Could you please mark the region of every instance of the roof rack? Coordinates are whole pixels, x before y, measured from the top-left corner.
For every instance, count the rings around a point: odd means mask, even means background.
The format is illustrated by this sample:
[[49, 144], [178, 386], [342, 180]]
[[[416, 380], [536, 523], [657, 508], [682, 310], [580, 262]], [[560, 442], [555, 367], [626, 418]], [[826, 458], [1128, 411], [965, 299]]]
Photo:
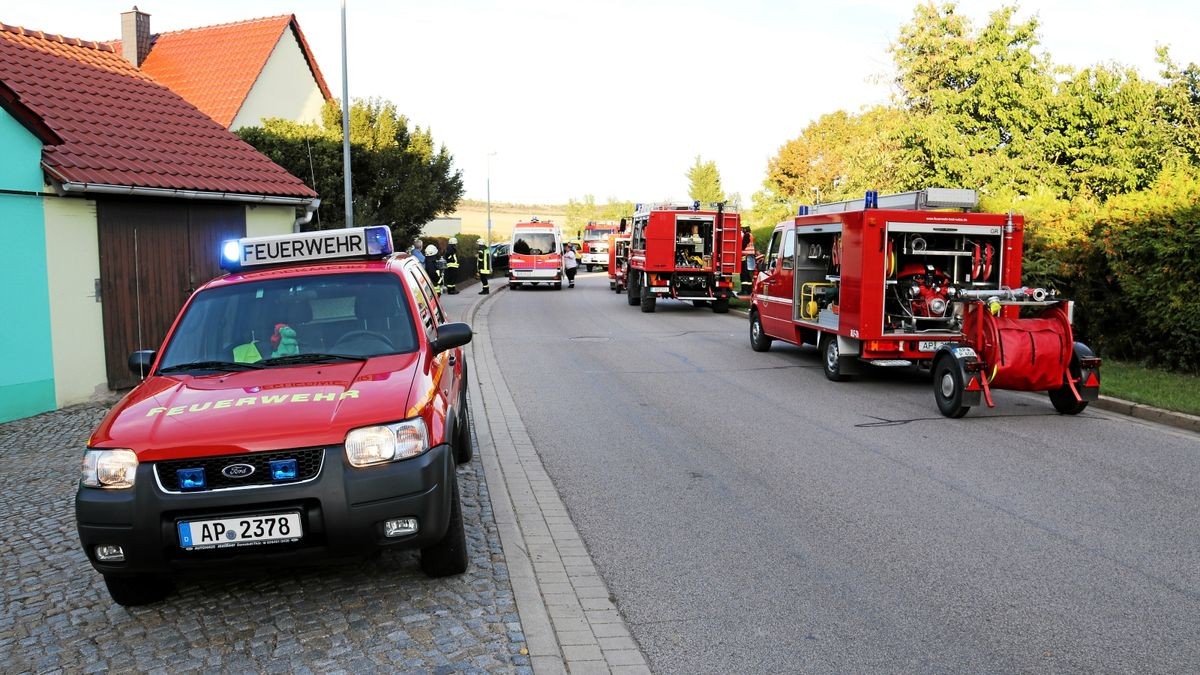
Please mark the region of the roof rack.
[[797, 215], [810, 215], [874, 209], [927, 210], [954, 208], [971, 209], [978, 205], [978, 195], [974, 189], [954, 188], [931, 188], [882, 196], [873, 190], [866, 191], [864, 198], [806, 206], [800, 206]]

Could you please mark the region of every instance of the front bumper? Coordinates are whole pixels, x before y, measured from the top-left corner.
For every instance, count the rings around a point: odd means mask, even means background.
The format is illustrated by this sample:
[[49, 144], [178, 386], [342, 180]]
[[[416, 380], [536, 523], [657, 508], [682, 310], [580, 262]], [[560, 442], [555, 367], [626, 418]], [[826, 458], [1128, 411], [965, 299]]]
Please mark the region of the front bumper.
[[607, 253], [593, 254], [588, 254], [584, 253], [581, 258], [581, 263], [584, 264], [607, 266], [609, 261]]
[[[166, 574], [225, 565], [274, 564], [360, 556], [385, 546], [421, 548], [442, 539], [449, 521], [451, 481], [456, 479], [453, 453], [448, 445], [439, 445], [417, 458], [360, 469], [347, 464], [342, 446], [326, 447], [321, 473], [311, 482], [229, 490], [178, 494], [164, 492], [156, 483], [152, 462], [139, 465], [134, 489], [110, 490], [79, 487], [76, 497], [77, 529], [87, 557], [97, 571], [112, 575]], [[178, 521], [278, 513], [299, 512], [304, 534], [299, 542], [207, 550], [182, 550], [176, 528]], [[383, 520], [416, 516], [420, 530], [404, 537], [385, 538]], [[126, 559], [121, 562], [102, 562], [95, 557], [97, 545], [120, 544]]]

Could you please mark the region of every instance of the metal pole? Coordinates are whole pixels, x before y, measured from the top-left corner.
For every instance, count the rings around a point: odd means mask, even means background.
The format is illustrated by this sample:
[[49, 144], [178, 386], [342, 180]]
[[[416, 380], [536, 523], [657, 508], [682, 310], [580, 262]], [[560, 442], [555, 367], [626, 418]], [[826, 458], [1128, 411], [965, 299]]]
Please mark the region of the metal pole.
[[345, 228], [353, 227], [353, 206], [350, 149], [349, 114], [348, 81], [346, 25], [346, 1], [342, 0], [341, 5], [342, 86], [342, 113], [344, 180], [345, 223]]
[[495, 155], [495, 152], [492, 152], [487, 155], [487, 229], [487, 244], [490, 246], [492, 242], [491, 232], [492, 226], [492, 221], [490, 207], [490, 163], [491, 157]]

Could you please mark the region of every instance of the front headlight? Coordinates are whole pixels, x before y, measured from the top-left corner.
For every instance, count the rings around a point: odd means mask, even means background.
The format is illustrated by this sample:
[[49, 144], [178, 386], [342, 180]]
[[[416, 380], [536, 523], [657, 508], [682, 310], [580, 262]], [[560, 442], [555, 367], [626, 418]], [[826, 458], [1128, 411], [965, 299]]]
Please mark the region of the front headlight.
[[420, 417], [398, 423], [354, 429], [347, 434], [345, 445], [346, 458], [352, 466], [359, 467], [410, 458], [421, 454], [428, 450], [428, 435], [425, 423]]
[[134, 452], [128, 449], [88, 449], [85, 453], [82, 466], [81, 481], [83, 486], [116, 489], [133, 487], [138, 464], [138, 460]]

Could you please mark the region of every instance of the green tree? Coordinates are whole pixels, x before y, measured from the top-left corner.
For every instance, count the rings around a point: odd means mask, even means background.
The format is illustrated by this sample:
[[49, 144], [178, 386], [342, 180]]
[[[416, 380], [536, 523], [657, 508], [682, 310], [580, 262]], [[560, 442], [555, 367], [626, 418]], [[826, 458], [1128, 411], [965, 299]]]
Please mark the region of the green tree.
[[1034, 53], [1039, 44], [1036, 18], [1014, 24], [1015, 7], [1003, 7], [992, 13], [986, 25], [976, 31], [967, 18], [957, 14], [954, 2], [938, 6], [930, 2], [916, 6], [913, 21], [905, 26], [891, 50], [897, 66], [900, 104], [914, 114], [901, 136], [908, 183], [918, 185], [973, 186], [988, 192], [1027, 193], [1038, 186], [1051, 185], [1061, 190], [1065, 187], [1065, 172], [1048, 161], [1044, 152], [1054, 85], [1049, 59]]
[[1170, 125], [1163, 125], [1157, 110], [1161, 99], [1159, 85], [1141, 79], [1132, 68], [1099, 65], [1081, 70], [1059, 83], [1054, 99], [1049, 133], [1043, 150], [1051, 163], [1065, 171], [1065, 196], [1070, 198], [1079, 193], [1095, 195], [1101, 199], [1148, 187], [1159, 173], [1172, 145]]
[[569, 234], [568, 238], [576, 238], [580, 236], [585, 225], [589, 222], [597, 220], [600, 210], [596, 204], [594, 195], [588, 194], [581, 200], [569, 199], [565, 209], [566, 213], [565, 231]]
[[634, 210], [634, 202], [618, 200], [614, 198], [610, 197], [607, 202], [600, 211], [599, 220], [610, 222], [619, 222], [621, 218], [625, 218], [631, 216]]
[[910, 188], [903, 181], [905, 175], [901, 168], [901, 134], [907, 118], [899, 109], [879, 106], [855, 116], [842, 111], [824, 115], [804, 129], [799, 136], [784, 145], [777, 156], [769, 160], [764, 190], [775, 196], [755, 195], [755, 204], [766, 204], [772, 201], [783, 201], [796, 205], [861, 197], [866, 190], [873, 189], [887, 192]]
[[1166, 47], [1159, 47], [1158, 52], [1158, 61], [1162, 68], [1161, 74], [1166, 84], [1160, 89], [1158, 106], [1161, 113], [1161, 122], [1167, 128], [1174, 146], [1173, 154], [1181, 157], [1195, 166], [1200, 166], [1200, 68], [1194, 62], [1183, 68], [1173, 62]]
[[723, 202], [726, 198], [721, 185], [720, 173], [714, 161], [702, 161], [701, 157], [697, 154], [694, 164], [685, 175], [689, 181], [689, 195], [692, 200], [697, 200], [704, 204]]
[[[453, 211], [463, 193], [461, 170], [454, 169], [453, 158], [444, 146], [436, 147], [431, 132], [418, 126], [410, 128], [407, 118], [399, 114], [392, 103], [378, 99], [354, 100], [350, 112], [350, 126], [353, 211], [356, 224], [390, 224], [398, 248], [415, 237], [423, 225], [438, 215]], [[324, 107], [322, 123], [306, 125], [279, 119], [265, 120], [262, 127], [245, 128], [237, 132], [241, 138], [308, 184], [321, 196], [322, 203], [309, 229], [330, 229], [344, 226], [341, 113], [338, 101], [331, 101]]]

